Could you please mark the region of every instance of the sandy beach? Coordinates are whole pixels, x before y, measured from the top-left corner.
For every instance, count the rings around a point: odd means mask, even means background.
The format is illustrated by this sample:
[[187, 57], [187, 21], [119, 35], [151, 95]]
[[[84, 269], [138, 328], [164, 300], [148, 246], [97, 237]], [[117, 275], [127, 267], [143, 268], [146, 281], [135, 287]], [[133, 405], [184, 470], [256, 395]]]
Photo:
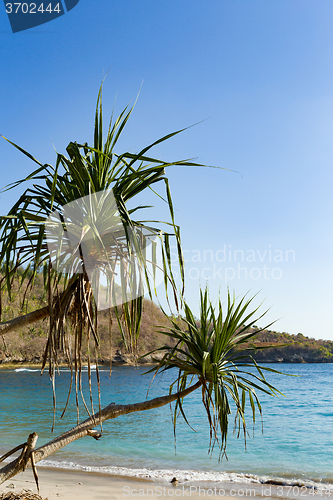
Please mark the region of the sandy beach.
[[[282, 498], [277, 494], [275, 486], [267, 485], [264, 496], [262, 486], [245, 484], [217, 483], [180, 482], [175, 485], [168, 482], [151, 482], [147, 480], [141, 480], [97, 474], [39, 468], [40, 492], [41, 496], [48, 499], [77, 500], [111, 500], [131, 498], [147, 498], [155, 500], [161, 498], [191, 498], [195, 500], [203, 498], [223, 498], [227, 500], [245, 498]], [[0, 493], [11, 491], [16, 492], [27, 490], [36, 493], [37, 491], [31, 469], [29, 469], [23, 473], [4, 483], [0, 487]], [[289, 497], [286, 493], [283, 497]]]
[[[174, 486], [168, 482], [151, 482], [147, 480], [141, 480], [90, 473], [61, 470], [39, 468], [40, 492], [41, 496], [48, 499], [77, 500], [114, 500], [130, 498], [147, 498], [155, 500], [161, 498], [191, 498], [195, 500], [206, 498], [222, 498], [226, 500], [247, 498], [268, 499], [295, 499], [301, 496], [306, 499], [328, 496], [317, 491], [292, 487], [280, 486], [272, 484], [246, 484], [222, 482], [217, 483], [180, 482]], [[19, 492], [26, 490], [34, 493], [38, 492], [30, 468], [27, 471], [4, 483], [0, 487], [0, 493], [12, 491]]]
[[[100, 475], [96, 474], [75, 472], [71, 471], [43, 469], [39, 468], [38, 471], [40, 483], [40, 493], [43, 498], [69, 500], [96, 500], [107, 500], [133, 498], [138, 497], [155, 499], [159, 498], [182, 497], [190, 497], [194, 499], [202, 498], [207, 495], [207, 485], [204, 486], [183, 484], [179, 483], [175, 486], [165, 482], [161, 483], [130, 479], [120, 478], [113, 476]], [[11, 491], [21, 492], [23, 490], [30, 490], [35, 493], [37, 492], [31, 469], [29, 469], [23, 473], [4, 483], [0, 487], [0, 493]], [[216, 497], [224, 496], [227, 500], [232, 497], [225, 494], [225, 490], [221, 487], [216, 489]], [[214, 484], [212, 492], [214, 496]]]

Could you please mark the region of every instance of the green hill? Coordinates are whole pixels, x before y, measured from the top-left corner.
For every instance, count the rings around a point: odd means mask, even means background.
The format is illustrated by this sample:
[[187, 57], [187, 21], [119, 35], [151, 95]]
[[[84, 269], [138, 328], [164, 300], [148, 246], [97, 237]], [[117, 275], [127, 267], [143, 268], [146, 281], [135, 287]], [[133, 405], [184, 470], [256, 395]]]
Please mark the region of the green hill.
[[[268, 330], [264, 330], [257, 335], [252, 343], [247, 346], [252, 348], [252, 354], [258, 362], [293, 362], [312, 363], [333, 362], [333, 341], [317, 340], [305, 336], [300, 333], [296, 335]], [[40, 363], [46, 344], [48, 329], [48, 320], [44, 320], [32, 325], [20, 328], [13, 332], [0, 336], [0, 364], [13, 363]], [[24, 290], [18, 291], [18, 283], [13, 283], [13, 293], [11, 302], [6, 292], [2, 292], [0, 308], [1, 323], [45, 306], [47, 302], [44, 295], [41, 276], [37, 276], [35, 283], [29, 294], [29, 300], [24, 300]], [[160, 327], [167, 327], [169, 323], [168, 319], [154, 303], [145, 299], [142, 321], [140, 340], [139, 353], [141, 355], [170, 342], [169, 338], [159, 333]], [[100, 361], [106, 363], [111, 360], [116, 363], [123, 363], [130, 362], [131, 358], [127, 353], [119, 331], [115, 315], [113, 313], [112, 336], [110, 340], [109, 325], [109, 311], [103, 311], [100, 315], [99, 324], [100, 346]], [[152, 357], [145, 357], [146, 362], [152, 361]], [[273, 345], [271, 349], [261, 349], [269, 345]], [[255, 327], [249, 331], [256, 331]]]
[[[293, 362], [312, 363], [333, 362], [333, 342], [328, 340], [318, 340], [305, 336], [301, 333], [294, 335], [285, 332], [281, 333], [269, 330], [262, 330], [258, 335], [253, 343], [248, 346], [254, 346], [253, 355], [258, 362]], [[271, 344], [273, 347], [269, 349], [261, 349]], [[255, 329], [250, 330], [255, 332]]]
[[[0, 336], [0, 364], [11, 363], [40, 363], [46, 346], [48, 331], [48, 318], [30, 325], [19, 328], [13, 332]], [[24, 300], [24, 290], [19, 291], [18, 282], [13, 283], [13, 293], [10, 301], [7, 292], [2, 291], [1, 304], [1, 323], [43, 307], [47, 305], [41, 276], [37, 276], [35, 283], [29, 294], [28, 300]], [[109, 319], [109, 310], [100, 312], [98, 328], [100, 339], [100, 362], [109, 363], [110, 359], [114, 362], [118, 363], [131, 362], [131, 357], [127, 352], [118, 327], [116, 316], [112, 312], [112, 326], [110, 338]], [[148, 300], [144, 300], [144, 307], [142, 316], [141, 333], [139, 344], [139, 354], [142, 355], [165, 344], [171, 345], [171, 341], [165, 336], [158, 332], [159, 327], [168, 326], [169, 320], [155, 304]], [[151, 361], [152, 357], [146, 357], [145, 362]], [[60, 354], [60, 361], [66, 361]], [[23, 299], [24, 304], [22, 308]]]

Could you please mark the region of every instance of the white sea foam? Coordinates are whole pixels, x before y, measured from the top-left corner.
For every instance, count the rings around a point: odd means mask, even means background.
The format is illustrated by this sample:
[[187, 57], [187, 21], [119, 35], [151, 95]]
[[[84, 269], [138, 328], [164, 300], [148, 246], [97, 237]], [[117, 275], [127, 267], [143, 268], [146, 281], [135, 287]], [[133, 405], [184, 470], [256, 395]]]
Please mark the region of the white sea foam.
[[[42, 371], [38, 368], [34, 369], [30, 368], [25, 368], [21, 367], [23, 368], [17, 368], [12, 371], [19, 372], [39, 372]], [[67, 368], [61, 367], [59, 369], [60, 372], [70, 372], [71, 370]], [[92, 364], [90, 367], [91, 371], [96, 371], [96, 367], [97, 368], [95, 364]], [[99, 368], [99, 372], [107, 372], [110, 370], [108, 369]], [[83, 370], [86, 371], [88, 370], [88, 366], [83, 366]]]
[[18, 368], [13, 371], [18, 372], [36, 372], [40, 371], [40, 369], [36, 369], [24, 368]]
[[332, 485], [308, 480], [293, 478], [295, 479], [267, 476], [260, 476], [251, 474], [228, 472], [203, 471], [172, 469], [126, 468], [128, 467], [106, 466], [102, 467], [94, 466], [81, 465], [74, 462], [57, 462], [49, 460], [44, 460], [39, 463], [40, 466], [103, 474], [115, 476], [137, 478], [154, 482], [164, 482], [169, 483], [175, 476], [180, 483], [187, 482], [215, 483], [218, 484], [222, 483], [231, 485], [236, 484], [241, 484], [257, 486], [262, 485], [274, 485], [304, 487], [319, 491], [317, 492], [329, 490], [333, 494], [333, 489]]

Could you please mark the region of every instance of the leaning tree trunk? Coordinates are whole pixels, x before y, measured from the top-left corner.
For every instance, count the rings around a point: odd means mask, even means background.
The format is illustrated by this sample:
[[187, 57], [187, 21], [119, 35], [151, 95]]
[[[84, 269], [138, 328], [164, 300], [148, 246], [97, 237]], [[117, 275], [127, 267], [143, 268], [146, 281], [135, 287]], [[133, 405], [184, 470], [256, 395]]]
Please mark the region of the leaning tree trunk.
[[[125, 414], [140, 411], [144, 411], [163, 406], [172, 402], [179, 398], [183, 398], [200, 387], [203, 382], [199, 380], [197, 383], [182, 391], [171, 395], [156, 398], [151, 400], [133, 404], [123, 405], [117, 405], [112, 403], [83, 422], [44, 445], [34, 450], [33, 453], [35, 463], [46, 458], [55, 452], [74, 441], [85, 436], [99, 437], [99, 433], [92, 430], [95, 426], [109, 419], [113, 419]], [[24, 470], [25, 466], [24, 462], [18, 458], [0, 469], [0, 484], [16, 475]]]
[[45, 306], [45, 307], [24, 315], [18, 317], [3, 323], [0, 323], [0, 335], [3, 335], [12, 331], [16, 329], [36, 322], [50, 316], [49, 306]]

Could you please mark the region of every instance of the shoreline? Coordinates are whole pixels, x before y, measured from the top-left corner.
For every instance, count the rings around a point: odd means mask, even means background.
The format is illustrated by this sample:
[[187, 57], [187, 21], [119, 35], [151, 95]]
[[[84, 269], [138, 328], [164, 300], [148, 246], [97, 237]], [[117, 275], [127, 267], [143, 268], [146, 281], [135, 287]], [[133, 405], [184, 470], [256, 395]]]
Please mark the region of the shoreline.
[[[41, 370], [41, 363], [17, 362], [0, 362], [0, 370], [21, 368], [24, 369], [36, 369]], [[156, 363], [150, 362], [134, 364], [135, 363], [126, 363], [122, 362], [112, 361], [111, 367], [132, 367], [149, 366], [153, 366], [158, 364]], [[98, 364], [99, 369], [101, 368], [105, 368], [109, 369], [111, 365], [107, 362]], [[59, 368], [68, 368], [68, 363], [58, 363]], [[81, 368], [87, 368], [89, 364], [83, 363]], [[47, 371], [48, 367], [45, 367], [44, 371]], [[91, 367], [96, 365], [92, 364], [91, 363]]]
[[[36, 369], [41, 370], [41, 362], [37, 363], [24, 361], [23, 362], [17, 361], [2, 362], [0, 364], [0, 370], [13, 369], [21, 368], [24, 369]], [[317, 361], [313, 362], [297, 361], [289, 362], [291, 361], [282, 361], [267, 360], [263, 361], [258, 361], [259, 365], [271, 364], [278, 365], [284, 364], [297, 365], [320, 365], [333, 364], [333, 361]], [[159, 364], [156, 362], [140, 362], [136, 364], [131, 362], [116, 361], [112, 361], [111, 367], [128, 367], [153, 366]], [[99, 368], [104, 368], [110, 369], [110, 362], [101, 362], [98, 364]], [[64, 362], [58, 364], [59, 368], [68, 368], [68, 364]], [[87, 368], [89, 364], [83, 363], [81, 368]], [[91, 366], [95, 366], [92, 363]], [[47, 370], [47, 367], [44, 368]]]
[[[322, 492], [321, 495], [333, 496], [333, 476], [318, 474], [310, 475], [300, 471], [292, 473], [285, 470], [267, 471], [233, 470], [195, 469], [188, 467], [180, 468], [176, 466], [153, 465], [148, 466], [133, 464], [129, 466], [125, 465], [100, 465], [94, 464], [93, 456], [89, 464], [81, 464], [75, 461], [44, 459], [37, 464], [38, 471], [60, 473], [77, 475], [81, 474], [85, 477], [92, 476], [104, 477], [106, 479], [117, 478], [123, 481], [139, 481], [144, 483], [161, 484], [165, 486], [171, 483], [175, 476], [179, 484], [186, 485], [204, 485], [208, 488], [218, 485], [229, 485], [229, 490], [232, 486], [260, 489], [270, 485], [280, 488], [302, 489], [302, 496], [308, 492], [313, 491]], [[3, 463], [7, 463], [12, 460], [8, 458]]]
[[184, 483], [196, 483], [215, 484], [222, 483], [254, 485], [258, 485], [273, 484], [273, 485], [291, 487], [297, 486], [309, 489], [313, 488], [318, 489], [332, 489], [333, 496], [333, 481], [325, 481], [326, 478], [309, 479], [305, 477], [301, 478], [302, 474], [274, 474], [267, 472], [258, 473], [252, 472], [205, 470], [200, 470], [188, 468], [182, 469], [174, 467], [160, 468], [116, 466], [81, 465], [77, 463], [69, 462], [55, 462], [47, 459], [41, 461], [38, 466], [44, 469], [51, 469], [57, 471], [61, 471], [88, 474], [96, 474], [100, 476], [114, 477], [152, 482], [161, 482], [164, 484], [170, 483], [173, 477], [177, 477], [178, 481]]
[[[50, 500], [58, 498], [65, 500], [106, 500], [137, 497], [154, 499], [176, 497], [190, 497], [196, 500], [200, 498], [211, 497], [223, 497], [228, 500], [235, 498], [239, 499], [246, 497], [262, 499], [274, 498], [295, 499], [301, 497], [311, 499], [324, 496], [328, 499], [333, 493], [333, 489], [320, 490], [307, 488], [300, 486], [285, 486], [274, 484], [236, 483], [225, 481], [213, 483], [205, 481], [179, 481], [175, 484], [168, 481], [158, 481], [147, 478], [136, 478], [77, 471], [40, 467], [38, 471], [41, 496]], [[36, 494], [37, 488], [30, 468], [24, 472], [0, 485], [0, 493], [19, 492], [26, 489]]]

